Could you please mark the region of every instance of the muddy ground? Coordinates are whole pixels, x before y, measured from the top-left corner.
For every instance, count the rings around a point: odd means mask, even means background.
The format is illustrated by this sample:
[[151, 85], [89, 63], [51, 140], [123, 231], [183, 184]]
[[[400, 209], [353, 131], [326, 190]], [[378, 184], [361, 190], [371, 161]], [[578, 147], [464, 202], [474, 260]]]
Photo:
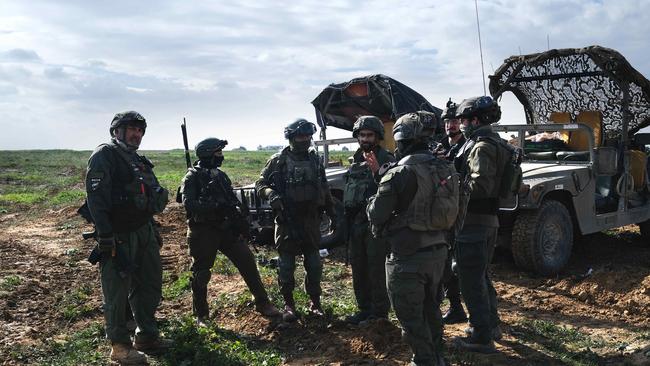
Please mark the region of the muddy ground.
[[[524, 273], [515, 268], [512, 258], [504, 251], [498, 252], [492, 269], [499, 300], [499, 310], [503, 323], [504, 339], [497, 343], [499, 354], [479, 357], [459, 354], [450, 348], [447, 356], [452, 364], [514, 365], [609, 364], [650, 364], [650, 243], [643, 243], [636, 227], [632, 226], [623, 229], [581, 238], [575, 247], [571, 262], [563, 274], [554, 278], [543, 278]], [[75, 215], [75, 207], [39, 214], [29, 212], [0, 215], [0, 280], [19, 277], [19, 283], [0, 290], [0, 364], [21, 364], [21, 360], [10, 356], [17, 347], [38, 347], [59, 339], [94, 322], [101, 322], [101, 297], [97, 269], [85, 261], [91, 243], [81, 240], [79, 233], [88, 227]], [[400, 332], [395, 321], [357, 328], [336, 320], [332, 321], [305, 318], [302, 324], [285, 327], [259, 316], [249, 308], [220, 309], [215, 321], [222, 327], [246, 336], [257, 338], [279, 350], [287, 364], [380, 365], [408, 364], [409, 350], [400, 340]], [[185, 247], [183, 214], [178, 206], [171, 206], [160, 218], [165, 245], [162, 252], [169, 280], [190, 266]], [[238, 275], [216, 275], [211, 282], [212, 293], [241, 292], [245, 287]], [[191, 310], [189, 296], [173, 300], [164, 300], [159, 311], [160, 318], [167, 319]], [[64, 309], [81, 287], [85, 295], [83, 314], [69, 321]], [[446, 344], [454, 336], [461, 335], [464, 324], [445, 328]], [[343, 266], [340, 253], [326, 259], [326, 266]], [[349, 268], [345, 268], [342, 280], [347, 286], [351, 280]]]

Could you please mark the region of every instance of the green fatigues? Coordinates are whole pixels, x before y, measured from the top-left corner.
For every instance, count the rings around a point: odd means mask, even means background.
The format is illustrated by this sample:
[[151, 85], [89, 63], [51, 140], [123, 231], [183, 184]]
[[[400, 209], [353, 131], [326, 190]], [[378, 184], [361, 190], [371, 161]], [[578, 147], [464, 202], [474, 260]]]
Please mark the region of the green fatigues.
[[288, 146], [280, 153], [276, 154], [269, 159], [261, 172], [260, 177], [256, 183], [256, 189], [261, 199], [269, 199], [268, 188], [281, 197], [284, 208], [282, 213], [275, 212], [275, 242], [280, 258], [278, 280], [281, 294], [287, 299], [291, 297], [295, 284], [294, 274], [295, 270], [295, 256], [303, 254], [306, 274], [305, 290], [314, 299], [319, 297], [321, 293], [320, 283], [322, 275], [322, 264], [318, 252], [320, 241], [320, 215], [323, 210], [327, 211], [329, 215], [334, 215], [333, 203], [324, 171], [317, 154], [313, 150], [303, 153], [292, 152]]
[[[379, 317], [387, 317], [390, 305], [386, 287], [385, 260], [388, 253], [388, 242], [383, 238], [375, 238], [371, 232], [366, 213], [367, 200], [377, 192], [377, 184], [372, 173], [365, 163], [362, 149], [358, 149], [353, 157], [354, 162], [346, 175], [346, 185], [344, 191], [344, 203], [346, 211], [346, 218], [350, 232], [349, 245], [354, 291], [359, 311]], [[380, 166], [384, 164], [395, 160], [392, 154], [380, 147], [375, 147], [374, 152]]]
[[162, 286], [162, 268], [159, 252], [159, 247], [152, 223], [153, 214], [162, 211], [167, 202], [167, 191], [161, 188], [152, 170], [153, 165], [145, 158], [124, 149], [114, 140], [109, 144], [101, 144], [93, 153], [89, 159], [86, 178], [87, 201], [99, 237], [114, 237], [116, 242], [116, 257], [104, 254], [100, 262], [100, 271], [104, 304], [104, 314], [106, 325], [106, 336], [114, 343], [130, 344], [131, 340], [126, 325], [126, 301], [130, 304], [137, 325], [136, 340], [145, 341], [157, 339], [159, 334], [155, 319], [155, 311], [161, 300]]
[[470, 323], [474, 328], [474, 338], [482, 344], [492, 339], [491, 330], [499, 324], [497, 309], [496, 293], [488, 273], [488, 268], [494, 249], [498, 227], [498, 217], [497, 219], [500, 176], [506, 162], [500, 155], [499, 148], [494, 144], [480, 139], [487, 137], [500, 138], [488, 124], [476, 130], [459, 153], [456, 162], [464, 187], [464, 191], [469, 193], [469, 200], [463, 226], [455, 239], [455, 253], [457, 260], [459, 281], [462, 295], [468, 308]]
[[[391, 303], [400, 322], [404, 341], [411, 347], [413, 354], [413, 362], [417, 365], [437, 365], [442, 357], [442, 344], [443, 324], [438, 302], [438, 290], [448, 250], [446, 241], [447, 235], [444, 231], [420, 231], [404, 226], [391, 230], [391, 220], [401, 222], [407, 221], [403, 217], [412, 205], [418, 191], [418, 181], [414, 170], [408, 165], [398, 165], [387, 172], [381, 181], [377, 193], [369, 202], [367, 213], [374, 232], [382, 231], [388, 226], [386, 237], [390, 246], [391, 253], [386, 262], [387, 285]], [[432, 155], [427, 151], [420, 151], [415, 154]]]
[[262, 282], [252, 253], [244, 241], [238, 239], [233, 220], [237, 219], [228, 217], [228, 211], [233, 212], [240, 203], [233, 193], [231, 181], [224, 172], [216, 168], [212, 170], [203, 168], [198, 165], [189, 170], [183, 180], [181, 188], [183, 204], [187, 212], [188, 220], [188, 229], [187, 233], [189, 250], [193, 263], [191, 268], [192, 274], [193, 312], [198, 317], [206, 317], [210, 314], [207, 299], [207, 288], [218, 250], [222, 252], [237, 268], [255, 298], [256, 305], [268, 302], [268, 296]]

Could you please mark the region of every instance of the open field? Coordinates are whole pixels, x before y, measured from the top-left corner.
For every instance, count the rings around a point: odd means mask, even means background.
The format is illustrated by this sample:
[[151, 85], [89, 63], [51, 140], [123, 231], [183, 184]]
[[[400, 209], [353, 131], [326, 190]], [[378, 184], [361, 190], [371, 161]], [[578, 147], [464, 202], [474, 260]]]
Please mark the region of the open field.
[[[0, 364], [87, 365], [105, 365], [109, 349], [104, 338], [98, 270], [84, 260], [93, 244], [81, 240], [81, 232], [90, 228], [74, 213], [84, 198], [83, 178], [89, 151], [0, 151]], [[637, 227], [632, 226], [581, 238], [566, 271], [554, 278], [542, 278], [518, 271], [508, 253], [499, 252], [493, 270], [505, 335], [498, 344], [499, 354], [481, 357], [458, 353], [449, 347], [446, 357], [455, 365], [648, 365], [650, 359], [650, 244], [642, 242]], [[408, 365], [409, 349], [401, 341], [397, 320], [360, 327], [350, 327], [341, 320], [355, 309], [350, 270], [344, 263], [344, 250], [340, 247], [324, 260], [323, 299], [327, 315], [323, 320], [304, 316], [298, 324], [289, 326], [259, 316], [253, 310], [250, 295], [234, 267], [223, 257], [218, 257], [210, 287], [211, 308], [214, 312], [212, 327], [195, 330], [190, 316], [189, 259], [186, 246], [183, 209], [174, 202], [157, 218], [163, 226], [164, 298], [158, 313], [162, 331], [178, 343], [174, 350], [153, 360], [155, 365]], [[226, 152], [224, 167], [236, 185], [246, 184], [255, 180], [270, 152]], [[174, 193], [185, 170], [182, 150], [144, 152], [156, 165], [155, 170], [163, 185]], [[281, 305], [274, 268], [264, 265], [276, 254], [271, 248], [260, 248], [257, 254], [263, 279], [275, 304]], [[445, 341], [462, 334], [463, 325], [445, 328]], [[299, 288], [296, 294], [300, 310], [306, 306], [308, 296]], [[344, 158], [347, 154], [336, 152], [335, 159]]]

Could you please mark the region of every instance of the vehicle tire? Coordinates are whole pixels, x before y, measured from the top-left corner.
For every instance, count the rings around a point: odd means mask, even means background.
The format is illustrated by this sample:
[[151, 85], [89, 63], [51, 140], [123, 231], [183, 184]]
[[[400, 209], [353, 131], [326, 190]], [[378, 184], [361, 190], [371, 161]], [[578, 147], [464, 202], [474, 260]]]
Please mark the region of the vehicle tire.
[[640, 231], [640, 233], [646, 244], [650, 241], [650, 219], [645, 221], [638, 224]]
[[344, 207], [342, 202], [335, 197], [332, 196], [337, 217], [336, 229], [333, 232], [330, 228], [331, 221], [329, 216], [325, 214], [321, 223], [321, 234], [320, 249], [331, 249], [341, 245], [344, 243], [346, 227], [345, 226]]
[[536, 211], [520, 211], [513, 228], [512, 239], [512, 251], [515, 262], [521, 268], [535, 272], [542, 275], [553, 275], [562, 270], [570, 258], [573, 242], [573, 229], [572, 220], [569, 212], [562, 202], [553, 200], [543, 201], [541, 206]]

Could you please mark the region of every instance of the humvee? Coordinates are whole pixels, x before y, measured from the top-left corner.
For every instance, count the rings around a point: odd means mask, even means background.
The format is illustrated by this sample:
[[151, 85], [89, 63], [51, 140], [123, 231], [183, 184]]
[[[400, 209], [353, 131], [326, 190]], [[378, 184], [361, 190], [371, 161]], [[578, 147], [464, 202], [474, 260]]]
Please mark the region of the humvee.
[[[329, 162], [329, 146], [338, 144], [357, 143], [355, 138], [327, 139], [327, 129], [331, 127], [351, 131], [357, 118], [363, 115], [373, 115], [384, 121], [385, 137], [381, 144], [392, 152], [396, 146], [392, 134], [392, 126], [401, 115], [422, 110], [432, 112], [440, 116], [442, 110], [433, 106], [421, 95], [407, 86], [385, 75], [378, 74], [353, 79], [349, 81], [327, 86], [312, 102], [316, 112], [316, 121], [320, 131], [320, 140], [314, 141], [314, 147], [318, 149], [323, 163], [326, 169], [326, 176], [336, 207], [338, 221], [335, 230], [331, 230], [331, 219], [324, 214], [321, 226], [321, 248], [332, 248], [343, 243], [346, 236], [346, 228], [342, 204], [344, 184], [343, 176], [348, 171], [341, 162]], [[257, 243], [268, 244], [273, 243], [273, 214], [268, 202], [257, 196], [253, 184], [235, 189], [235, 194], [249, 207], [252, 236]]]
[[501, 228], [499, 244], [510, 247], [515, 261], [519, 267], [544, 275], [557, 274], [569, 261], [574, 240], [580, 236], [632, 224], [638, 225], [646, 243], [650, 242], [650, 200], [647, 147], [650, 142], [650, 134], [639, 131], [650, 125], [650, 82], [631, 66], [623, 56], [614, 50], [597, 46], [578, 49], [556, 49], [541, 53], [509, 57], [490, 77], [489, 91], [495, 99], [510, 91], [523, 105], [526, 123], [518, 125], [496, 125], [495, 130], [523, 149], [523, 183], [518, 195], [509, 202], [502, 202], [499, 216]]

